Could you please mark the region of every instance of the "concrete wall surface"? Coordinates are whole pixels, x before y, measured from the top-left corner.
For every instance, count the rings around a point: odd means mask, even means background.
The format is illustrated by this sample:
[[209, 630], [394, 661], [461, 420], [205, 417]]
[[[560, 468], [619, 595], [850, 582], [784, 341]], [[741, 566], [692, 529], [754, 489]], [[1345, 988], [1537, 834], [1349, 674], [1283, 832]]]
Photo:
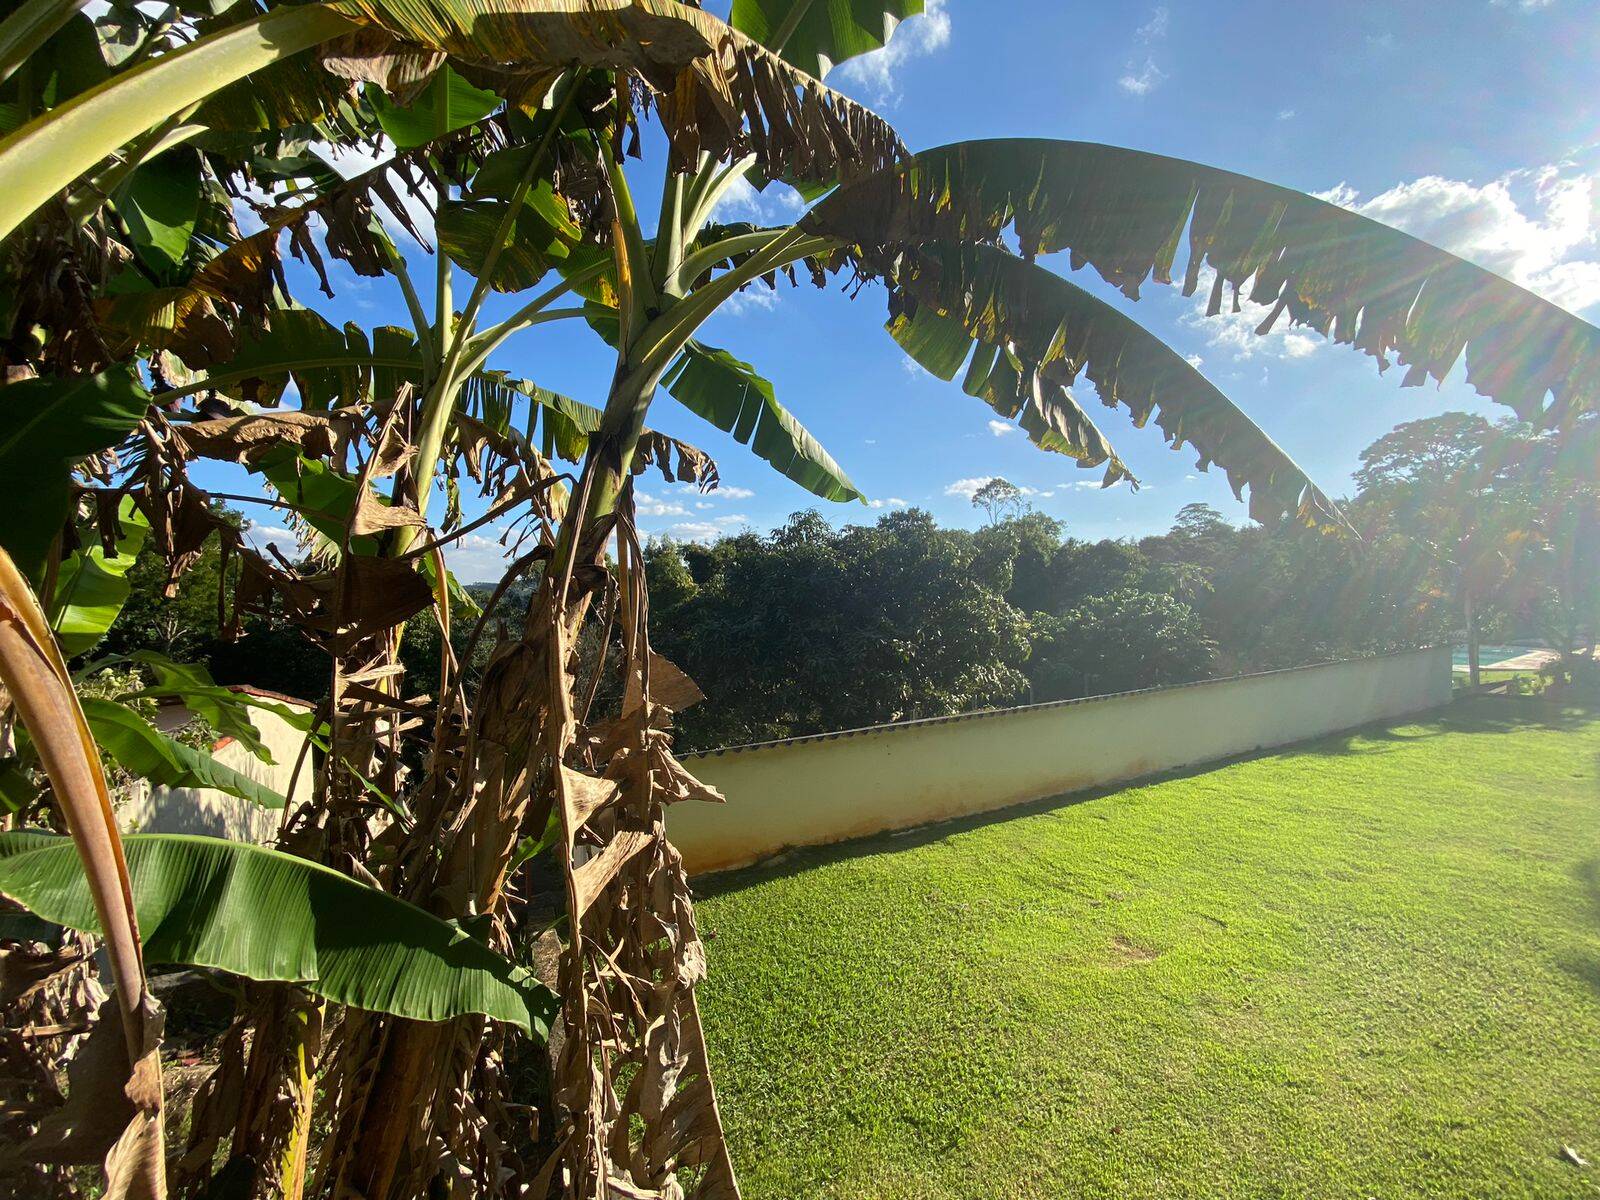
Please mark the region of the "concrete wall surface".
[[830, 843], [1004, 807], [1292, 743], [1446, 705], [1451, 699], [1451, 654], [1448, 646], [1160, 689], [884, 726], [687, 756], [685, 766], [728, 797], [727, 805], [684, 803], [671, 808], [667, 828], [692, 873], [750, 864], [789, 847]]
[[[268, 845], [275, 841], [283, 814], [281, 809], [269, 809], [217, 790], [200, 788], [142, 787], [116, 810], [120, 829], [126, 833], [178, 833], [210, 836]], [[219, 763], [282, 794], [287, 794], [304, 735], [280, 715], [267, 708], [252, 706], [248, 715], [275, 762], [263, 763], [244, 744], [226, 736], [212, 746], [211, 754]], [[169, 733], [193, 719], [183, 704], [164, 705], [156, 718], [157, 727]], [[290, 806], [309, 799], [315, 774], [309, 758], [296, 779]], [[275, 703], [310, 708], [304, 701], [261, 693]]]

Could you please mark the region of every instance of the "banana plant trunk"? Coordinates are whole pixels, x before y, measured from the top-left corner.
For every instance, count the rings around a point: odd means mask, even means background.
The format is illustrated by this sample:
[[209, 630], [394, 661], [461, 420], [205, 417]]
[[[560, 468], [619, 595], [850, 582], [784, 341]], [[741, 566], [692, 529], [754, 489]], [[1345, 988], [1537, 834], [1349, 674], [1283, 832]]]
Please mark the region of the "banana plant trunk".
[[[502, 949], [533, 940], [534, 932], [517, 928], [508, 904], [509, 875], [519, 841], [541, 837], [555, 813], [561, 832], [556, 849], [564, 882], [567, 938], [558, 969], [563, 1006], [551, 1064], [555, 1111], [544, 1114], [548, 1128], [522, 1130], [524, 1144], [554, 1147], [543, 1161], [520, 1164], [509, 1172], [532, 1197], [593, 1197], [675, 1187], [708, 1200], [738, 1196], [717, 1113], [693, 991], [705, 968], [681, 861], [664, 836], [663, 801], [695, 794], [698, 787], [668, 751], [664, 709], [651, 702], [643, 572], [631, 512], [630, 472], [654, 381], [614, 387], [517, 640], [500, 646], [483, 676], [456, 780], [439, 773], [451, 757], [435, 746], [428, 784], [437, 818], [413, 837], [408, 857], [426, 862], [402, 882], [407, 897], [448, 918], [493, 917]], [[398, 1200], [437, 1187], [442, 1149], [484, 1184], [500, 1142], [473, 1091], [474, 1080], [500, 1069], [478, 1028], [381, 1018], [363, 1032], [355, 1058], [365, 1063], [352, 1118], [331, 1139], [325, 1175], [369, 1200]], [[585, 726], [575, 647], [585, 624], [604, 612], [602, 637], [622, 643], [623, 710], [602, 726]], [[622, 995], [637, 980], [653, 980], [654, 1012], [645, 1020]], [[615, 574], [606, 567], [613, 536], [619, 549]]]

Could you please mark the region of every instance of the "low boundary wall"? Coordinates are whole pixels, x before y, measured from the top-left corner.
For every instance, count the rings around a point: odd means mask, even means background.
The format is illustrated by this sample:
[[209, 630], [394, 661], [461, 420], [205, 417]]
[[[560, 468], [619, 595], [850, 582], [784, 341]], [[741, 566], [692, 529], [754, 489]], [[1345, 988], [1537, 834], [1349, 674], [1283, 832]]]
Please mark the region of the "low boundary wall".
[[685, 766], [728, 797], [726, 806], [685, 802], [670, 809], [669, 832], [692, 873], [746, 865], [791, 847], [825, 844], [996, 809], [1278, 746], [1443, 706], [1451, 700], [1451, 650], [1441, 647], [1180, 686], [889, 725], [686, 756]]
[[[118, 823], [124, 833], [173, 833], [202, 835], [266, 845], [274, 843], [283, 819], [283, 810], [264, 808], [221, 791], [204, 788], [150, 786], [140, 780], [130, 798], [118, 810]], [[233, 737], [224, 737], [210, 748], [212, 756], [223, 765], [282, 794], [287, 794], [292, 779], [295, 788], [287, 797], [292, 808], [310, 799], [316, 774], [308, 759], [296, 776], [295, 769], [305, 736], [282, 716], [268, 708], [251, 707], [248, 718], [275, 761], [266, 764]], [[192, 714], [180, 703], [164, 704], [156, 714], [157, 728], [170, 734], [192, 719]], [[281, 704], [309, 710], [312, 706], [305, 701], [244, 687], [235, 687]]]

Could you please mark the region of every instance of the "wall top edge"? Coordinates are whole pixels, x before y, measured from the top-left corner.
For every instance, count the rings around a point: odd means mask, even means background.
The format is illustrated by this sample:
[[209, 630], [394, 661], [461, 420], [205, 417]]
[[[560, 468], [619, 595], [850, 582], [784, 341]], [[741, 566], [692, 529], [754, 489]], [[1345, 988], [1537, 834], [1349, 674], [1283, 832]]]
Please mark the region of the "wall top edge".
[[1449, 645], [1441, 643], [1357, 658], [1339, 659], [1268, 671], [1245, 673], [1188, 683], [1010, 707], [902, 721], [686, 753], [680, 757], [684, 760], [712, 758], [809, 743], [832, 741], [872, 734], [963, 722], [991, 719], [1062, 708], [1098, 704], [1135, 697], [1213, 687], [1221, 685], [1380, 661], [1449, 649]]

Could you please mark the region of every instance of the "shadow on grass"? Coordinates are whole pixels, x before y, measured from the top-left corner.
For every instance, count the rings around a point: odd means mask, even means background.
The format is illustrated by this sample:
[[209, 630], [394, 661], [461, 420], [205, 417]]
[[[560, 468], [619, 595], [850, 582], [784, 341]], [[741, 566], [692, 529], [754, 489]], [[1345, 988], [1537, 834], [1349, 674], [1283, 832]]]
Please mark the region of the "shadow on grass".
[[[918, 848], [946, 840], [952, 836], [1020, 818], [1050, 813], [1108, 797], [1135, 787], [1204, 776], [1219, 769], [1267, 758], [1334, 757], [1382, 752], [1385, 746], [1419, 742], [1454, 733], [1507, 733], [1530, 728], [1575, 730], [1600, 719], [1600, 712], [1536, 700], [1487, 697], [1456, 701], [1443, 710], [1372, 724], [1305, 742], [1258, 750], [1123, 781], [1098, 788], [1053, 796], [968, 816], [821, 846], [792, 848], [749, 866], [695, 876], [692, 885], [696, 897], [705, 898], [738, 892], [754, 885], [855, 858]], [[1600, 867], [1597, 863], [1596, 904], [1600, 912]], [[1595, 963], [1596, 985], [1600, 988], [1600, 965]]]
[[791, 848], [749, 866], [695, 876], [690, 883], [696, 899], [719, 896], [842, 861], [885, 853], [904, 851], [938, 843], [956, 835], [1021, 818], [1060, 811], [1116, 794], [1128, 788], [1203, 774], [1223, 764], [1212, 764], [1148, 776], [1118, 784], [1003, 807], [991, 811], [825, 845]]
[[[1574, 872], [1576, 879], [1583, 888], [1596, 924], [1600, 926], [1600, 858], [1591, 858], [1578, 865]], [[1559, 964], [1569, 973], [1589, 987], [1600, 998], [1600, 958], [1585, 954], [1566, 957]]]
[[1458, 698], [1445, 708], [1409, 718], [1379, 722], [1266, 752], [1282, 757], [1321, 756], [1333, 757], [1366, 753], [1381, 753], [1388, 746], [1420, 742], [1451, 734], [1514, 733], [1532, 728], [1566, 732], [1579, 730], [1600, 718], [1600, 710], [1528, 697], [1492, 697]]

